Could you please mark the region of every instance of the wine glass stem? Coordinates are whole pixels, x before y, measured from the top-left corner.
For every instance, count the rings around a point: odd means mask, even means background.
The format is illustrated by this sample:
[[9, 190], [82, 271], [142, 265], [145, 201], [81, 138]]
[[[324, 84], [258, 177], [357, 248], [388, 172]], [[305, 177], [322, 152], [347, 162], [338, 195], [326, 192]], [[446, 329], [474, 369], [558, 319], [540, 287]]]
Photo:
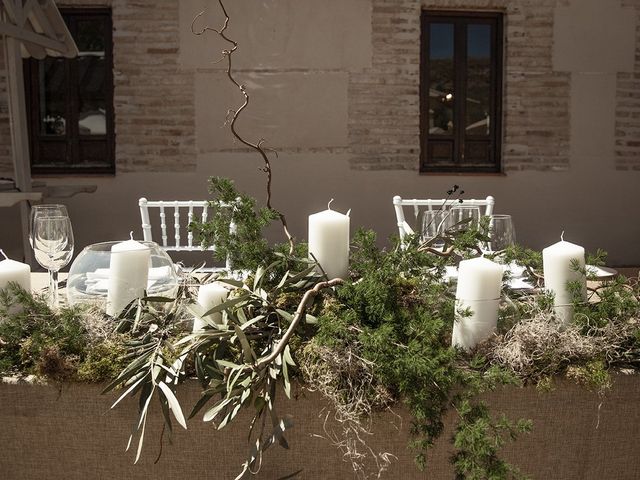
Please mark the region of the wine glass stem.
[[49, 270], [50, 280], [49, 288], [50, 294], [50, 305], [53, 309], [58, 307], [58, 270]]

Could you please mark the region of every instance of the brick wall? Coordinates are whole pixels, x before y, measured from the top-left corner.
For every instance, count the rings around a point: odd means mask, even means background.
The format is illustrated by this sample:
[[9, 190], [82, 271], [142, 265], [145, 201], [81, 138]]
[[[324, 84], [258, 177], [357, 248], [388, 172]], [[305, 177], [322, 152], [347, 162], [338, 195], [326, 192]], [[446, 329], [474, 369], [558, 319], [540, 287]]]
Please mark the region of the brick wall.
[[196, 158], [195, 145], [194, 73], [178, 67], [179, 34], [178, 29], [178, 2], [174, 0], [139, 1], [133, 0], [113, 0], [114, 43], [114, 97], [116, 120], [116, 158], [118, 171], [182, 171], [195, 169]]
[[[569, 166], [571, 73], [553, 71], [552, 58], [554, 7], [569, 4], [567, 0], [372, 0], [373, 54], [371, 67], [349, 72], [348, 93], [348, 151], [352, 168], [372, 170], [394, 169], [417, 170], [419, 161], [419, 49], [421, 8], [467, 10], [492, 10], [505, 12], [505, 49], [503, 99], [503, 163], [505, 171], [530, 170], [567, 170]], [[179, 66], [178, 0], [68, 0], [60, 5], [111, 5], [113, 9], [114, 35], [114, 62], [117, 172], [194, 170], [197, 156], [195, 142], [194, 69]], [[616, 139], [615, 166], [619, 169], [640, 169], [640, 55], [638, 51], [635, 73], [618, 73], [617, 80]], [[0, 172], [11, 170], [4, 76], [0, 66]], [[318, 150], [302, 146], [283, 149], [294, 152], [313, 152]], [[344, 153], [344, 147], [321, 149], [326, 154]], [[640, 13], [639, 0], [623, 0], [621, 4], [635, 6]]]
[[420, 1], [416, 0], [373, 0], [373, 36], [374, 54], [372, 68], [351, 75], [350, 92], [350, 141], [354, 167], [365, 169], [404, 169], [417, 170], [420, 149], [419, 126], [420, 7], [444, 10], [491, 10], [504, 12], [505, 48], [503, 106], [504, 114], [503, 163], [505, 171], [565, 169], [569, 166], [569, 140], [570, 74], [552, 71], [553, 11], [557, 1], [457, 0]]
[[[111, 6], [113, 10], [114, 70], [114, 99], [116, 132], [116, 167], [118, 172], [139, 171], [187, 171], [195, 169], [196, 158], [195, 149], [194, 72], [178, 68], [178, 2], [174, 0], [139, 1], [135, 0], [68, 0], [56, 2], [60, 7], [71, 6]], [[11, 172], [11, 160], [9, 154], [8, 120], [5, 105], [7, 99], [0, 71], [0, 171]]]
[[624, 0], [620, 3], [624, 6], [632, 6], [636, 8], [636, 43], [635, 68], [633, 73], [627, 72], [618, 72], [617, 77], [616, 106], [615, 141], [615, 165], [617, 170], [633, 170], [640, 171], [640, 0]]
[[370, 169], [418, 169], [420, 148], [419, 125], [419, 111], [420, 3], [414, 0], [389, 1], [385, 0], [374, 0], [372, 11], [372, 35], [373, 49], [372, 66], [359, 73], [351, 73], [349, 88], [349, 138], [352, 155], [351, 161], [353, 168]]
[[11, 146], [10, 129], [8, 110], [7, 78], [6, 65], [4, 54], [4, 49], [2, 39], [0, 39], [0, 176], [4, 172], [12, 172]]

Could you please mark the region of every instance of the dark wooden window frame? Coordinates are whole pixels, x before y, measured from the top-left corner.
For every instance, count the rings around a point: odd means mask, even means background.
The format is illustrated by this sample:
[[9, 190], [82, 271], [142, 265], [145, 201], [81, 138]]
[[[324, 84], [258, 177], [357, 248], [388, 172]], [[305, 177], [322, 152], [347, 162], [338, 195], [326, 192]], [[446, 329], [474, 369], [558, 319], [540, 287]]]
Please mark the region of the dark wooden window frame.
[[[115, 132], [114, 109], [113, 59], [112, 13], [111, 8], [85, 8], [60, 8], [61, 15], [75, 17], [70, 26], [71, 35], [75, 35], [76, 21], [98, 16], [106, 22], [105, 34], [106, 90], [106, 135], [80, 135], [78, 124], [78, 109], [77, 76], [78, 70], [73, 58], [65, 61], [65, 74], [68, 80], [66, 93], [68, 101], [66, 108], [67, 128], [64, 136], [54, 136], [42, 135], [40, 131], [39, 65], [39, 61], [35, 59], [25, 60], [24, 64], [30, 144], [31, 170], [33, 175], [62, 174], [115, 174]], [[34, 163], [34, 159], [40, 158], [40, 149], [50, 143], [61, 143], [67, 143], [67, 156], [65, 164], [50, 164]], [[81, 157], [81, 142], [85, 145], [104, 146], [106, 152], [104, 164], [86, 164]]]
[[[421, 149], [420, 162], [420, 172], [425, 173], [437, 172], [446, 173], [501, 173], [502, 90], [503, 58], [503, 14], [496, 12], [449, 11], [423, 9], [421, 15], [420, 114]], [[452, 23], [454, 27], [454, 89], [458, 98], [466, 98], [466, 79], [464, 73], [466, 69], [466, 31], [463, 27], [469, 23], [483, 23], [492, 25], [493, 35], [491, 49], [493, 56], [491, 68], [491, 79], [490, 118], [493, 124], [490, 140], [490, 152], [491, 164], [480, 164], [464, 165], [464, 156], [465, 140], [473, 142], [473, 135], [466, 134], [464, 130], [465, 107], [464, 102], [456, 102], [454, 106], [454, 132], [453, 136], [429, 135], [429, 113], [428, 109], [429, 95], [429, 26], [433, 23]], [[454, 151], [452, 164], [442, 164], [430, 162], [429, 155], [429, 142], [442, 139], [452, 140]]]

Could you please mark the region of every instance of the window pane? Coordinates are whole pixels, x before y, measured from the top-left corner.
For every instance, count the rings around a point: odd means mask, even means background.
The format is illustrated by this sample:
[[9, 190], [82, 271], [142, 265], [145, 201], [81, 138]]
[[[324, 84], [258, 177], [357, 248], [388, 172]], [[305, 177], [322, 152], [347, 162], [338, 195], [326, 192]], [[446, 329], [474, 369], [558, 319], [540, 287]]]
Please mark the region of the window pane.
[[452, 135], [454, 126], [453, 120], [454, 90], [454, 25], [450, 23], [432, 23], [430, 27], [429, 44], [429, 99], [428, 103], [429, 113], [429, 135]]
[[105, 38], [104, 23], [101, 19], [85, 19], [77, 22], [77, 29], [76, 40], [80, 53], [77, 59], [78, 75], [78, 89], [79, 109], [78, 126], [80, 135], [106, 135], [106, 79], [104, 42]]
[[34, 59], [29, 60], [28, 77], [25, 82], [30, 91], [29, 99], [33, 131], [31, 136], [32, 156], [32, 174], [77, 172], [112, 173], [115, 169], [114, 156], [113, 107], [113, 59], [111, 13], [111, 8], [61, 8], [62, 16], [78, 47], [79, 56], [75, 58], [47, 59], [41, 63]]
[[105, 46], [105, 21], [99, 18], [87, 18], [76, 21], [77, 29], [74, 39], [80, 52], [96, 52], [104, 54]]
[[486, 136], [490, 135], [491, 123], [491, 110], [490, 106], [491, 94], [491, 67], [492, 63], [491, 52], [491, 42], [492, 34], [490, 25], [484, 24], [468, 24], [467, 29], [467, 88], [465, 129], [467, 134]]
[[64, 59], [54, 58], [49, 58], [39, 61], [39, 71], [40, 115], [40, 131], [42, 135], [65, 135], [66, 131], [66, 113], [65, 109], [66, 101], [66, 86], [65, 63]]

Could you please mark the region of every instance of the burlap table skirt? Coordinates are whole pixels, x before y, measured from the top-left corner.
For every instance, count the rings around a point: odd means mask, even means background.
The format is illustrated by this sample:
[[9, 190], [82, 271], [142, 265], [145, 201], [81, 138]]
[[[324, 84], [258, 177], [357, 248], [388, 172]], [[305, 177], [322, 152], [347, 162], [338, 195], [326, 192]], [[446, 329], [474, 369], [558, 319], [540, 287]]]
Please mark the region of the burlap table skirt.
[[[126, 455], [124, 450], [132, 426], [136, 419], [136, 402], [127, 401], [110, 410], [116, 394], [100, 395], [101, 386], [74, 384], [61, 387], [0, 384], [0, 479], [15, 479], [234, 479], [247, 451], [246, 439], [248, 415], [240, 415], [237, 421], [220, 432], [201, 421], [201, 415], [189, 421], [187, 432], [175, 424], [172, 445], [165, 440], [161, 458], [154, 464], [160, 448], [159, 436], [162, 420], [158, 402], [153, 402], [142, 459], [134, 466], [135, 444]], [[505, 388], [486, 397], [497, 413], [502, 411], [512, 418], [526, 417], [534, 421], [534, 431], [504, 449], [505, 457], [535, 479], [640, 479], [640, 376], [616, 376], [613, 388], [604, 399], [573, 384], [561, 381], [554, 392], [541, 394], [530, 388]], [[343, 461], [340, 451], [316, 434], [322, 434], [325, 415], [323, 401], [316, 394], [307, 394], [297, 400], [281, 402], [280, 412], [293, 414], [295, 426], [287, 435], [290, 450], [275, 446], [267, 452], [258, 479], [280, 479], [299, 471], [295, 479], [356, 479], [349, 464]], [[384, 414], [376, 417], [368, 444], [376, 451], [388, 451], [397, 457], [383, 478], [392, 479], [453, 479], [453, 473], [449, 462], [453, 415], [447, 420], [447, 431], [429, 457], [428, 471], [419, 472], [414, 465], [412, 454], [407, 447], [410, 416], [401, 409], [395, 412], [400, 415]], [[198, 397], [198, 385], [190, 382], [181, 389], [179, 398], [187, 413]]]

